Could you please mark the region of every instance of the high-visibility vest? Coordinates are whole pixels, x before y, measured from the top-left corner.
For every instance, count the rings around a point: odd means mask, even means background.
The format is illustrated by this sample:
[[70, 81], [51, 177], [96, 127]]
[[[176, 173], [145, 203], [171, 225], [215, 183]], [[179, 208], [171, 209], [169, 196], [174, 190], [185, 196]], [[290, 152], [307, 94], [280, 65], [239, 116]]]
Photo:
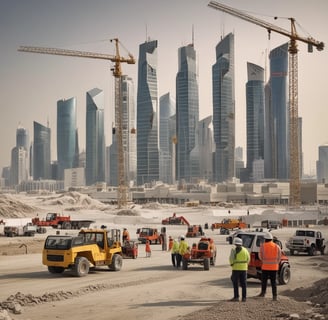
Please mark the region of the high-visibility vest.
[[232, 270], [244, 271], [248, 270], [248, 264], [250, 260], [250, 256], [248, 251], [245, 247], [241, 247], [241, 249], [237, 254], [236, 252], [236, 248], [231, 249], [230, 255], [229, 258], [229, 262], [232, 268]]
[[279, 265], [281, 258], [281, 248], [272, 241], [268, 241], [270, 242], [265, 242], [261, 245], [259, 255], [260, 260], [262, 260], [262, 270], [279, 270]]
[[186, 252], [187, 254], [188, 248], [188, 244], [185, 240], [181, 240], [179, 246], [179, 253], [182, 257]]

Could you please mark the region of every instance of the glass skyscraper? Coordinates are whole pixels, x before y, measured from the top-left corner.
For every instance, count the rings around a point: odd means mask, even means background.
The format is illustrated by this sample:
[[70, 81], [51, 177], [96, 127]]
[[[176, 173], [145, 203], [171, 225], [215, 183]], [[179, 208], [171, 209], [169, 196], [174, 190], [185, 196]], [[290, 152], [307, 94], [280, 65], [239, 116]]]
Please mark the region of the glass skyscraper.
[[198, 179], [200, 174], [199, 169], [199, 148], [198, 143], [199, 107], [199, 99], [196, 64], [196, 52], [193, 44], [185, 46], [178, 49], [178, 72], [176, 78], [176, 133], [177, 137], [176, 152], [176, 179], [180, 181], [184, 180], [187, 182], [191, 182], [193, 178]]
[[222, 182], [230, 180], [235, 176], [235, 161], [234, 157], [235, 153], [235, 96], [234, 61], [234, 35], [231, 32], [220, 41], [216, 47], [216, 62], [212, 68], [212, 77], [213, 107], [213, 126], [215, 147], [214, 166], [214, 182]]
[[67, 100], [61, 100], [57, 101], [57, 157], [58, 165], [57, 180], [64, 180], [64, 170], [66, 169], [73, 168], [76, 160], [76, 98], [74, 97]]
[[175, 102], [170, 93], [166, 93], [166, 94], [160, 97], [160, 108], [159, 131], [159, 138], [160, 154], [159, 158], [160, 166], [159, 168], [160, 172], [160, 180], [166, 183], [173, 184], [172, 163], [172, 140], [173, 136], [171, 136], [170, 124], [171, 118], [175, 113]]
[[269, 85], [271, 93], [269, 102], [270, 106], [265, 106], [269, 113], [267, 118], [270, 123], [266, 126], [272, 130], [270, 140], [272, 141], [270, 154], [272, 154], [272, 176], [266, 178], [273, 178], [281, 180], [289, 179], [289, 120], [288, 97], [288, 42], [270, 51], [270, 76]]
[[264, 69], [257, 65], [248, 62], [247, 65], [248, 81], [246, 84], [246, 107], [247, 151], [247, 173], [248, 171], [250, 181], [255, 181], [253, 172], [253, 162], [260, 159], [264, 160], [264, 107], [265, 103], [264, 98]]
[[328, 145], [322, 145], [318, 147], [319, 158], [317, 162], [317, 179], [318, 183], [321, 183], [326, 184], [328, 181]]
[[46, 179], [51, 179], [51, 132], [50, 128], [44, 126], [34, 121], [34, 130], [33, 153], [33, 180]]
[[86, 185], [91, 185], [97, 182], [105, 182], [105, 145], [104, 122], [104, 96], [103, 91], [97, 88], [94, 88], [86, 93]]
[[157, 64], [157, 40], [153, 40], [151, 41], [147, 41], [139, 46], [138, 75], [137, 106], [137, 184], [141, 185], [159, 180], [159, 152], [158, 129], [158, 110], [159, 106], [158, 95]]
[[213, 148], [214, 144], [213, 137], [213, 133], [210, 127], [212, 123], [212, 116], [208, 116], [199, 122], [199, 139], [200, 161], [200, 177], [208, 182], [212, 181], [213, 177]]

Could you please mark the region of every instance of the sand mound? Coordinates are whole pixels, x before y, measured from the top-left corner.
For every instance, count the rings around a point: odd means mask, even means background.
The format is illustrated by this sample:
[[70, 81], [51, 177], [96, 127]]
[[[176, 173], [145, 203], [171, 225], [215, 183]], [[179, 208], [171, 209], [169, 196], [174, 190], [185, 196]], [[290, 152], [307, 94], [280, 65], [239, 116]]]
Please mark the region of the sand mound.
[[28, 205], [24, 203], [19, 200], [14, 196], [7, 194], [1, 194], [0, 197], [0, 216], [6, 218], [15, 218], [24, 217], [29, 213], [35, 212], [36, 208], [36, 207]]

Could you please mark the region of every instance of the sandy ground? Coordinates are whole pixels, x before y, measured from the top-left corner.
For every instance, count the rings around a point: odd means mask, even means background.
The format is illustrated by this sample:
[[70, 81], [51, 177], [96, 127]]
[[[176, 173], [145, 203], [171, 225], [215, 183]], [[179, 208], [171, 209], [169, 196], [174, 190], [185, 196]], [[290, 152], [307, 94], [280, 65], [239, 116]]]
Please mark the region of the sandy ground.
[[[311, 257], [304, 255], [290, 257], [292, 276], [289, 284], [278, 287], [279, 300], [273, 303], [269, 287], [266, 299], [255, 298], [260, 289], [260, 281], [253, 279], [248, 279], [248, 299], [246, 303], [235, 303], [227, 302], [232, 296], [233, 292], [230, 278], [231, 270], [228, 264], [228, 257], [231, 247], [226, 241], [226, 236], [219, 234], [218, 230], [205, 229], [206, 235], [213, 238], [218, 249], [217, 265], [204, 272], [201, 266], [195, 265], [185, 271], [172, 268], [169, 251], [162, 251], [161, 245], [152, 245], [152, 256], [146, 259], [144, 245], [139, 244], [139, 254], [137, 259], [124, 259], [122, 271], [113, 272], [105, 268], [99, 268], [90, 272], [88, 276], [81, 278], [72, 277], [68, 271], [61, 275], [50, 274], [41, 262], [41, 252], [44, 240], [47, 235], [56, 232], [49, 228], [46, 234], [39, 234], [34, 237], [0, 238], [0, 306], [5, 307], [14, 301], [21, 306], [17, 311], [21, 314], [9, 313], [7, 319], [64, 319], [79, 320], [95, 318], [100, 319], [192, 319], [290, 319], [290, 314], [298, 313], [301, 319], [311, 319], [318, 312], [318, 319], [328, 311], [323, 308], [328, 299], [328, 255], [318, 255]], [[171, 207], [151, 208], [134, 208], [138, 215], [120, 215], [112, 208], [105, 208], [92, 202], [85, 204], [61, 201], [57, 199], [41, 198], [36, 199], [24, 198], [22, 202], [36, 206], [40, 216], [48, 211], [61, 212], [67, 209], [74, 218], [93, 219], [98, 226], [105, 224], [110, 228], [128, 228], [132, 238], [136, 238], [136, 228], [146, 226], [161, 227], [160, 221], [174, 212], [185, 217], [193, 224], [216, 223], [222, 219], [209, 208], [200, 208], [196, 209]], [[283, 243], [295, 232], [291, 227], [272, 231]], [[167, 226], [167, 234], [176, 237], [186, 233], [186, 226]], [[326, 239], [328, 239], [328, 227], [321, 227]], [[189, 243], [197, 242], [197, 238], [186, 238]], [[22, 216], [34, 216], [35, 211]], [[230, 209], [233, 215], [235, 209]]]

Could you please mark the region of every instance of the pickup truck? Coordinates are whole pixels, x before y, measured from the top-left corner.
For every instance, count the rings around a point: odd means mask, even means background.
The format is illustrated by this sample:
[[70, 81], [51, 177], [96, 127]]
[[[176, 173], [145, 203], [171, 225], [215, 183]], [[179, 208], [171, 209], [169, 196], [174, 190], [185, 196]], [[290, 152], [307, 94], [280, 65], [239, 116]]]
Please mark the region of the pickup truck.
[[307, 229], [297, 229], [294, 235], [286, 242], [286, 246], [289, 250], [291, 255], [293, 255], [297, 252], [305, 252], [309, 254], [307, 255], [313, 256], [318, 250], [323, 256], [325, 250], [324, 239], [321, 231], [305, 228]]
[[29, 223], [23, 226], [5, 226], [4, 229], [4, 235], [8, 237], [23, 236], [35, 236], [35, 233], [39, 232], [37, 226], [34, 225], [30, 223]]

